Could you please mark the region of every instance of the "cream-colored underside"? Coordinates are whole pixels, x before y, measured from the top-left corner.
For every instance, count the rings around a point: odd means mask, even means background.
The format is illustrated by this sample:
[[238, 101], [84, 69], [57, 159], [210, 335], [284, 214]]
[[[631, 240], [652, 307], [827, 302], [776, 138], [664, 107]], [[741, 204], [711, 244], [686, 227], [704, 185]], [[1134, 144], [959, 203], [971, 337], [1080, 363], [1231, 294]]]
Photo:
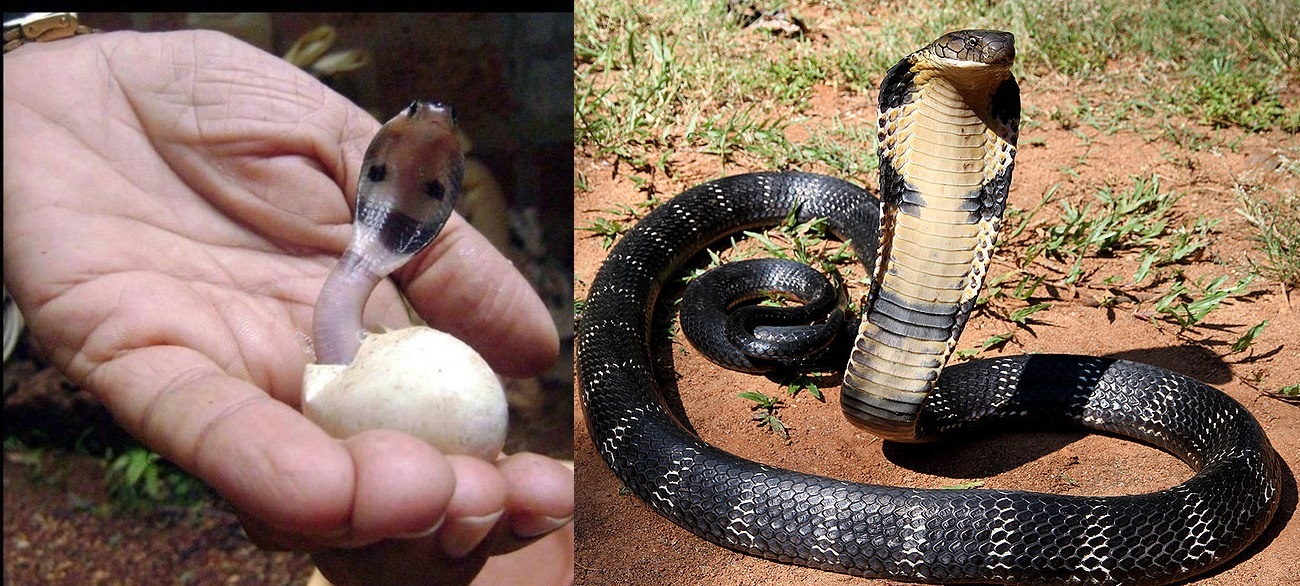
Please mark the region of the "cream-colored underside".
[[[933, 71], [921, 71], [913, 79], [918, 88], [911, 103], [882, 113], [880, 124], [884, 138], [882, 146], [909, 189], [915, 190], [923, 205], [889, 209], [882, 215], [881, 246], [875, 273], [879, 289], [868, 302], [872, 307], [882, 298], [894, 300], [910, 312], [950, 317], [979, 294], [1001, 217], [982, 217], [988, 203], [980, 202], [981, 188], [1011, 162], [1015, 147], [999, 136], [973, 108], [987, 111], [987, 98], [994, 88], [976, 88], [965, 95], [984, 97], [983, 101], [968, 105], [953, 84]], [[863, 322], [845, 377], [845, 388], [856, 390], [856, 397], [902, 417], [915, 416], [955, 345], [957, 332], [900, 323], [870, 308]]]

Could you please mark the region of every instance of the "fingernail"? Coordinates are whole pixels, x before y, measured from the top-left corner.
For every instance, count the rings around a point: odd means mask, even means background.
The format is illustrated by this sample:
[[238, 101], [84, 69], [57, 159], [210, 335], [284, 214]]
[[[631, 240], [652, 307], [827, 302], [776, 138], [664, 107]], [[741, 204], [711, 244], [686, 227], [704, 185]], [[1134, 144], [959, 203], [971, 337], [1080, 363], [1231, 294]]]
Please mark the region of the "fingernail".
[[424, 530], [408, 534], [404, 534], [393, 536], [397, 539], [415, 539], [428, 536], [439, 530], [446, 520], [446, 516], [444, 513], [431, 528]]
[[519, 538], [526, 539], [549, 533], [571, 522], [572, 516], [558, 518], [541, 515], [527, 515], [512, 519], [512, 531]]
[[458, 518], [450, 520], [443, 529], [440, 539], [440, 545], [445, 555], [451, 558], [461, 558], [477, 547], [503, 514], [503, 510], [495, 513], [483, 516]]

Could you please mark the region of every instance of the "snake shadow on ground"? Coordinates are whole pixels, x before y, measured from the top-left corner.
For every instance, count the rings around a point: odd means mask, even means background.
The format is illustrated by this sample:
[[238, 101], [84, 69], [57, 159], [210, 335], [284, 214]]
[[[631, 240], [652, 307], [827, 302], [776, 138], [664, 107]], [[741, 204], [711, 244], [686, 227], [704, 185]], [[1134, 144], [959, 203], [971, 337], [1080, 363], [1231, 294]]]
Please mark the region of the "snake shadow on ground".
[[[983, 479], [1015, 469], [1057, 452], [1095, 432], [1031, 428], [1023, 430], [1003, 430], [966, 434], [931, 444], [903, 444], [888, 442], [881, 444], [884, 457], [896, 466], [916, 472], [951, 478]], [[664, 282], [650, 321], [650, 349], [655, 380], [665, 406], [684, 428], [696, 436], [700, 435], [688, 416], [682, 399], [675, 362], [682, 356], [676, 347], [677, 342], [686, 343], [675, 326], [678, 304], [684, 286], [682, 277], [689, 268], [703, 266], [708, 262], [707, 255], [700, 254]], [[1232, 381], [1232, 370], [1222, 357], [1211, 349], [1192, 344], [1174, 347], [1141, 348], [1108, 354], [1105, 358], [1126, 360], [1154, 365], [1178, 372], [1211, 385], [1222, 385]], [[1298, 501], [1296, 480], [1291, 468], [1282, 462], [1282, 487], [1278, 511], [1270, 525], [1249, 548], [1227, 563], [1200, 576], [1197, 580], [1216, 575], [1257, 554], [1271, 545], [1294, 516]], [[841, 384], [840, 375], [814, 377], [819, 387], [832, 387]], [[737, 389], [714, 389], [731, 397]], [[830, 400], [822, 408], [833, 408], [836, 401]], [[775, 382], [782, 382], [778, 376], [768, 376]], [[725, 240], [711, 248], [725, 247]]]
[[[892, 463], [915, 472], [952, 478], [974, 479], [985, 478], [1007, 472], [1054, 453], [1090, 435], [1099, 434], [1126, 441], [1134, 441], [1122, 436], [1075, 429], [1044, 429], [1031, 424], [1011, 429], [969, 433], [928, 444], [885, 443], [882, 448], [885, 456]], [[1137, 349], [1109, 354], [1103, 358], [1140, 362], [1168, 369], [1212, 385], [1221, 385], [1232, 380], [1231, 370], [1218, 354], [1208, 349], [1195, 346]]]
[[[891, 463], [914, 472], [952, 478], [978, 479], [997, 475], [1020, 467], [1056, 452], [1097, 432], [1077, 430], [1045, 430], [1028, 427], [1024, 429], [964, 434], [927, 444], [882, 443], [882, 453]], [[674, 342], [684, 342], [674, 324], [677, 314], [677, 301], [684, 287], [681, 277], [686, 271], [681, 270], [667, 280], [657, 302], [650, 325], [651, 339], [650, 347], [656, 381], [666, 408], [690, 433], [699, 436], [684, 407], [674, 364], [679, 355]], [[1174, 347], [1143, 348], [1109, 354], [1104, 357], [1147, 363], [1182, 373], [1212, 385], [1221, 385], [1231, 381], [1233, 373], [1221, 356], [1209, 349], [1193, 345]], [[1278, 511], [1269, 528], [1234, 561], [1250, 558], [1270, 545], [1293, 517], [1299, 500], [1296, 479], [1290, 467], [1282, 463], [1283, 484]], [[815, 382], [823, 388], [837, 386], [841, 383], [840, 374], [814, 377]], [[1196, 578], [1202, 579], [1216, 575], [1236, 565], [1230, 562]], [[692, 261], [687, 267], [702, 266], [703, 262]], [[767, 378], [780, 383], [779, 374]], [[1132, 442], [1126, 437], [1101, 434]], [[824, 408], [834, 407], [834, 401], [828, 401]]]

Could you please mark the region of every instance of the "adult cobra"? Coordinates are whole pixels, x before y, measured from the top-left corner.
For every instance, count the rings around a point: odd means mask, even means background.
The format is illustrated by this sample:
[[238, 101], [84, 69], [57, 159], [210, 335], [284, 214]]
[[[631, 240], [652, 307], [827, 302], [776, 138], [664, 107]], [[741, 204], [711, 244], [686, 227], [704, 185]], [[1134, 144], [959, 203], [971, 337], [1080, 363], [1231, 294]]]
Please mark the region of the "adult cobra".
[[[842, 180], [802, 173], [760, 173], [726, 178], [691, 188], [650, 213], [619, 241], [593, 280], [578, 329], [577, 366], [581, 397], [592, 442], [618, 478], [654, 511], [712, 543], [771, 559], [857, 575], [914, 581], [1034, 584], [1156, 584], [1185, 579], [1236, 556], [1264, 530], [1278, 506], [1281, 464], [1253, 416], [1219, 390], [1167, 370], [1122, 360], [1064, 355], [1032, 355], [976, 361], [941, 369], [962, 327], [982, 278], [1010, 179], [1019, 106], [1018, 90], [1008, 69], [1015, 52], [1011, 34], [991, 31], [951, 32], [901, 61], [886, 74], [881, 90], [880, 141], [882, 212], [867, 192]], [[666, 278], [705, 246], [739, 230], [780, 223], [794, 209], [801, 221], [822, 216], [876, 269], [865, 315], [844, 379], [840, 402], [852, 421], [894, 440], [916, 440], [1011, 423], [1070, 424], [1135, 438], [1174, 453], [1197, 471], [1191, 479], [1165, 491], [1131, 496], [1084, 497], [999, 490], [939, 490], [858, 484], [760, 465], [716, 449], [682, 427], [666, 409], [655, 384], [649, 339], [651, 313]]]

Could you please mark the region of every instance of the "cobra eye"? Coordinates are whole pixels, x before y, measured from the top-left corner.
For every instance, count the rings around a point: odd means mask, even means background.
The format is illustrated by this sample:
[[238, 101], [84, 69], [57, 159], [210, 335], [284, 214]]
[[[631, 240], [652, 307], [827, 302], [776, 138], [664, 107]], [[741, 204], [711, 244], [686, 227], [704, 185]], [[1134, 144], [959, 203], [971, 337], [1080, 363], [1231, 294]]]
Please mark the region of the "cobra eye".
[[386, 165], [382, 164], [377, 164], [370, 167], [370, 168], [367, 172], [367, 178], [372, 182], [376, 183], [384, 181], [387, 172]]
[[425, 194], [433, 199], [441, 201], [445, 196], [445, 189], [440, 181], [435, 180], [427, 183], [425, 187]]

